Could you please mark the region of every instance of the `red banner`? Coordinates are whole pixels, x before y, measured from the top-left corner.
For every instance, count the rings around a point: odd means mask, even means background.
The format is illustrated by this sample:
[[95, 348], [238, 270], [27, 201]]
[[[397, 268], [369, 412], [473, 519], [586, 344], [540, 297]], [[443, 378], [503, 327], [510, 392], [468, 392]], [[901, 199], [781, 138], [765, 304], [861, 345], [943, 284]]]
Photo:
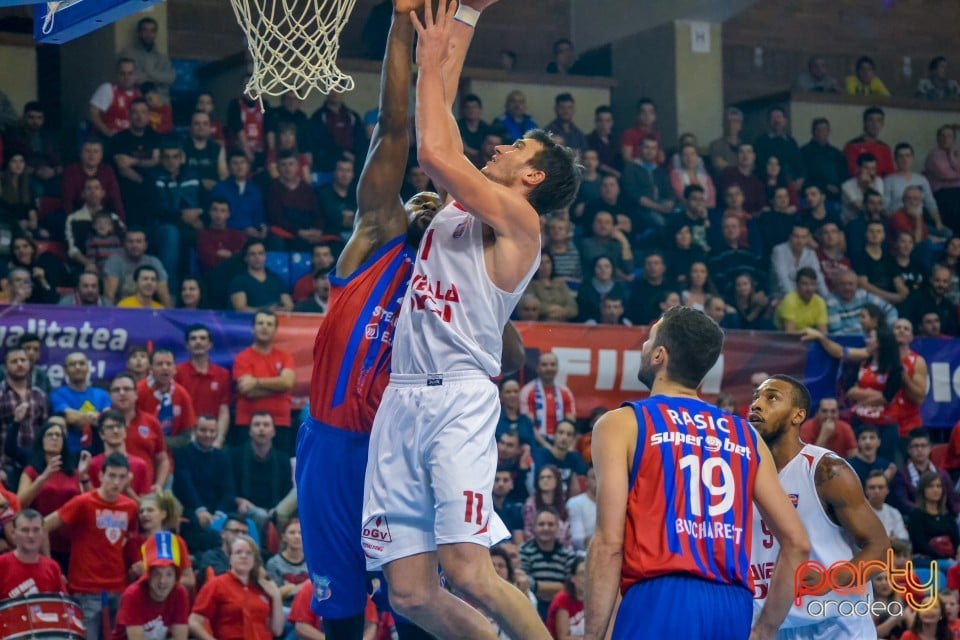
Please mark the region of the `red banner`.
[[[578, 324], [516, 323], [529, 356], [524, 378], [531, 379], [539, 353], [552, 350], [559, 359], [559, 381], [570, 387], [576, 399], [579, 417], [586, 418], [595, 407], [615, 408], [622, 402], [645, 396], [648, 390], [637, 379], [641, 349], [647, 334], [646, 328], [591, 326]], [[750, 401], [754, 388], [750, 378], [756, 373], [785, 373], [803, 380], [807, 353], [795, 335], [771, 332], [727, 331], [722, 357], [705, 378], [701, 391], [705, 397], [712, 398], [722, 391], [731, 393], [741, 405]], [[294, 354], [297, 384], [293, 393], [299, 406], [306, 401], [312, 369], [312, 353], [315, 334], [322, 320], [322, 316], [297, 314], [282, 316], [276, 346]]]

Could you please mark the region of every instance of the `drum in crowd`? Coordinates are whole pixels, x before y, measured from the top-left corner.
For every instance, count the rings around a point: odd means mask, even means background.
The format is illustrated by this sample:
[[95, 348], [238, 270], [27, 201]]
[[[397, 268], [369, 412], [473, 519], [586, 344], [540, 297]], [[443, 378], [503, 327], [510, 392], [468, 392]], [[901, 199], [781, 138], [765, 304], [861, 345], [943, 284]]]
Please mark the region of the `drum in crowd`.
[[0, 638], [7, 640], [51, 639], [64, 640], [84, 640], [85, 636], [82, 612], [80, 606], [70, 598], [59, 594], [38, 594], [29, 596], [7, 600], [0, 603]]

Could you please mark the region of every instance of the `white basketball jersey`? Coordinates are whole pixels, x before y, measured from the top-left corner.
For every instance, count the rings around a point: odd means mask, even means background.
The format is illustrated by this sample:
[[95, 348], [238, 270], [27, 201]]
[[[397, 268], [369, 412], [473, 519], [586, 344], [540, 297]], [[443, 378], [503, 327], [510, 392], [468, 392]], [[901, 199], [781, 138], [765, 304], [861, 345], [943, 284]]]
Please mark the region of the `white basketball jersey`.
[[502, 349], [502, 331], [524, 290], [539, 266], [539, 250], [526, 276], [513, 292], [502, 291], [491, 282], [485, 266], [482, 221], [452, 201], [436, 214], [421, 242], [396, 329], [392, 355], [392, 372], [402, 374], [441, 374], [447, 372], [481, 371], [491, 377], [499, 375]]
[[[855, 553], [842, 528], [833, 522], [824, 511], [815, 485], [815, 472], [820, 461], [830, 450], [807, 443], [800, 452], [778, 474], [780, 484], [789, 497], [807, 531], [811, 545], [810, 560], [820, 562], [825, 568], [835, 562], [850, 560]], [[754, 595], [755, 613], [759, 613], [765, 601], [773, 567], [780, 550], [779, 544], [761, 518], [758, 510], [754, 504], [753, 535], [751, 553], [751, 571], [754, 581]], [[824, 611], [820, 603], [841, 601], [862, 602], [872, 598], [872, 587], [868, 582], [864, 593], [839, 594], [832, 591], [820, 596], [804, 596], [800, 606], [794, 603], [780, 629], [820, 624], [830, 618], [837, 617], [838, 605], [832, 604]], [[868, 614], [865, 619], [871, 630], [873, 626]], [[854, 618], [843, 623], [861, 622]]]

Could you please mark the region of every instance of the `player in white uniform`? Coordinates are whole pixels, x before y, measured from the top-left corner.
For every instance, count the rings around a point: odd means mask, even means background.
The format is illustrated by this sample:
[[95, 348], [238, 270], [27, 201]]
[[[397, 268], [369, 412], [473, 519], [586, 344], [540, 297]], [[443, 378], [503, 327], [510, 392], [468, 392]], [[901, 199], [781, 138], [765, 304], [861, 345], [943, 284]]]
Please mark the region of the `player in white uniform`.
[[[838, 605], [845, 601], [852, 603], [869, 601], [873, 595], [869, 577], [880, 570], [890, 542], [882, 524], [866, 501], [859, 479], [846, 462], [827, 449], [802, 442], [799, 437], [799, 427], [807, 417], [811, 401], [809, 393], [802, 383], [788, 376], [777, 375], [765, 380], [756, 390], [748, 419], [769, 447], [777, 468], [780, 483], [793, 502], [808, 532], [811, 544], [810, 562], [817, 561], [827, 568], [837, 561], [849, 561], [859, 568], [859, 562], [879, 561], [877, 568], [867, 573], [864, 593], [839, 593], [821, 588], [792, 607], [777, 636], [778, 640], [858, 640], [878, 637], [866, 606]], [[751, 567], [755, 584], [755, 610], [759, 611], [765, 601], [770, 572], [779, 552], [779, 545], [755, 508], [751, 557]], [[848, 571], [836, 576], [837, 584], [850, 585], [853, 579]], [[804, 575], [808, 585], [820, 585], [820, 573]]]
[[391, 376], [373, 425], [365, 484], [362, 544], [371, 570], [382, 567], [389, 583], [391, 604], [401, 614], [439, 638], [496, 638], [484, 616], [460, 603], [442, 589], [437, 574], [438, 561], [451, 587], [488, 612], [511, 637], [532, 640], [551, 637], [525, 597], [495, 574], [486, 548], [508, 533], [493, 511], [492, 489], [497, 459], [495, 429], [499, 413], [498, 392], [488, 378], [499, 373], [502, 328], [540, 262], [540, 214], [563, 208], [573, 200], [580, 180], [573, 153], [537, 130], [510, 146], [500, 146], [481, 172], [466, 159], [452, 109], [462, 63], [478, 13], [476, 2], [458, 8], [456, 15], [441, 4], [435, 19], [428, 1], [423, 25], [412, 15], [419, 36], [416, 114], [419, 164], [436, 185], [455, 199], [437, 214], [423, 238], [394, 335]]

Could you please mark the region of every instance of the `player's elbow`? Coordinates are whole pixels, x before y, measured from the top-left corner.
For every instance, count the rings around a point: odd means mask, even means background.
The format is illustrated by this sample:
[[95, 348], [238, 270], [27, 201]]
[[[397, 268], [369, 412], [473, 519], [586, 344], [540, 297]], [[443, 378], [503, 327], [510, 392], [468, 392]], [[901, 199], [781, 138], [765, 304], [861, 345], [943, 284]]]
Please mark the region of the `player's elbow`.
[[418, 146], [418, 163], [425, 173], [431, 175], [441, 162], [442, 150], [440, 144], [425, 135]]
[[805, 529], [801, 526], [797, 529], [789, 530], [782, 535], [779, 541], [782, 550], [800, 561], [804, 561], [808, 559], [811, 551], [811, 544]]

